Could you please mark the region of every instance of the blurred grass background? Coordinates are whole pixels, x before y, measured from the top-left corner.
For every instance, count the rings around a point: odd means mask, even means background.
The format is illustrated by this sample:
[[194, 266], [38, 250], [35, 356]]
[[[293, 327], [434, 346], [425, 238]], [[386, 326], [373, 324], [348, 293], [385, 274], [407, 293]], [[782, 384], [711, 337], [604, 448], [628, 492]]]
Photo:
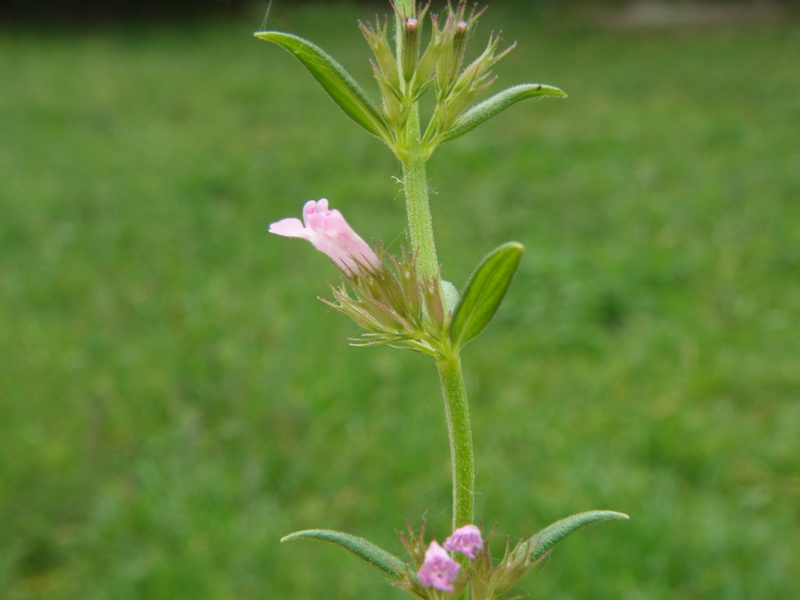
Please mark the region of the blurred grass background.
[[[269, 221], [298, 214], [305, 199], [328, 197], [363, 235], [397, 247], [406, 239], [398, 169], [388, 152], [345, 119], [287, 53], [252, 38], [260, 14], [214, 21], [65, 31], [3, 30], [0, 39], [0, 594], [7, 599], [398, 598], [378, 574], [339, 550], [309, 543], [278, 544], [279, 537], [298, 528], [327, 527], [351, 531], [399, 552], [393, 533], [407, 519], [446, 535], [450, 517], [448, 450], [434, 366], [424, 358], [387, 349], [352, 349], [345, 343], [356, 327], [316, 300], [335, 273], [310, 246], [266, 235]], [[496, 321], [464, 354], [478, 460], [478, 513], [487, 525], [498, 524], [498, 540], [525, 535], [566, 514], [600, 507], [626, 511], [633, 520], [586, 529], [568, 540], [522, 584], [519, 593], [554, 599], [789, 598], [796, 592], [800, 541], [800, 145], [800, 80], [797, 76], [800, 30], [796, 20], [700, 29], [615, 29], [536, 4], [496, 3], [484, 17], [475, 46], [494, 28], [519, 47], [497, 67], [501, 86], [535, 80], [562, 86], [570, 99], [517, 106], [466, 137], [445, 145], [430, 164], [436, 232], [445, 276], [460, 286], [486, 250], [513, 238], [528, 247], [523, 266]], [[313, 38], [374, 89], [355, 19], [372, 19], [374, 6], [283, 3], [274, 7], [269, 26]]]

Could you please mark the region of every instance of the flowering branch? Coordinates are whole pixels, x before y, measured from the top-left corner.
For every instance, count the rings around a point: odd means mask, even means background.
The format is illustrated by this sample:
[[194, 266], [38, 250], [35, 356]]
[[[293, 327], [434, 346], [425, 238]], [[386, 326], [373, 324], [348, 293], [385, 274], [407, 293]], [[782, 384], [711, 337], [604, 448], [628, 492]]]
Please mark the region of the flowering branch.
[[[482, 332], [498, 309], [522, 259], [523, 246], [513, 242], [501, 245], [482, 259], [459, 296], [451, 284], [441, 279], [430, 208], [426, 163], [439, 144], [458, 138], [523, 99], [566, 96], [560, 89], [540, 84], [523, 84], [508, 88], [475, 105], [475, 98], [496, 80], [490, 69], [515, 47], [499, 50], [499, 37], [492, 34], [483, 52], [465, 67], [465, 47], [483, 11], [467, 10], [466, 2], [448, 3], [446, 16], [430, 15], [430, 40], [423, 51], [422, 34], [430, 4], [419, 8], [413, 0], [394, 0], [395, 50], [389, 45], [388, 20], [359, 26], [374, 56], [373, 70], [381, 95], [381, 105], [374, 103], [350, 74], [335, 60], [312, 43], [287, 33], [268, 31], [256, 33], [259, 38], [279, 44], [294, 55], [352, 120], [390, 147], [402, 166], [410, 251], [402, 250], [399, 258], [388, 253], [380, 243], [371, 248], [324, 199], [305, 203], [302, 220], [288, 217], [272, 224], [269, 231], [281, 236], [304, 238], [329, 257], [341, 274], [340, 286], [331, 286], [333, 300], [324, 301], [349, 317], [365, 331], [351, 342], [356, 345], [383, 344], [427, 354], [435, 359], [441, 385], [451, 458], [453, 497], [453, 534], [441, 545], [436, 541], [425, 543], [424, 530], [399, 535], [411, 558], [408, 563], [363, 539], [343, 532], [321, 529], [300, 531], [285, 537], [283, 541], [305, 538], [337, 544], [388, 575], [390, 582], [422, 600], [451, 600], [465, 595], [475, 600], [493, 600], [508, 591], [525, 572], [570, 533], [585, 525], [609, 519], [628, 519], [625, 514], [609, 511], [593, 511], [564, 518], [512, 547], [507, 543], [504, 557], [493, 566], [480, 528], [474, 525], [475, 466], [469, 409], [460, 358], [461, 348]], [[422, 126], [418, 99], [431, 89], [436, 95], [435, 107], [424, 130]]]

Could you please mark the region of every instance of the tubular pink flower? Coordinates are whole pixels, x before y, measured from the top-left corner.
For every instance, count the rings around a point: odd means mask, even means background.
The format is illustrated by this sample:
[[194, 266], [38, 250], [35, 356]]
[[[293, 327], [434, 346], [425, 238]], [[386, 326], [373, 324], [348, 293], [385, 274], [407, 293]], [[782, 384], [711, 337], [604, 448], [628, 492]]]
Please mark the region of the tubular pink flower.
[[424, 561], [417, 574], [423, 584], [427, 587], [433, 587], [439, 590], [446, 591], [453, 591], [452, 583], [454, 582], [458, 574], [460, 567], [440, 545], [436, 541], [432, 541], [426, 552]]
[[378, 270], [382, 268], [381, 262], [375, 253], [365, 241], [352, 229], [338, 210], [328, 208], [328, 200], [323, 198], [318, 201], [308, 201], [303, 208], [303, 222], [295, 218], [286, 218], [271, 224], [268, 232], [287, 237], [297, 237], [305, 239], [312, 243], [316, 249], [324, 253], [340, 267], [355, 275], [359, 273], [359, 266], [372, 270]]
[[458, 552], [473, 560], [475, 559], [477, 553], [481, 551], [483, 547], [483, 542], [480, 531], [478, 527], [470, 524], [457, 529], [444, 543], [444, 548], [450, 551]]

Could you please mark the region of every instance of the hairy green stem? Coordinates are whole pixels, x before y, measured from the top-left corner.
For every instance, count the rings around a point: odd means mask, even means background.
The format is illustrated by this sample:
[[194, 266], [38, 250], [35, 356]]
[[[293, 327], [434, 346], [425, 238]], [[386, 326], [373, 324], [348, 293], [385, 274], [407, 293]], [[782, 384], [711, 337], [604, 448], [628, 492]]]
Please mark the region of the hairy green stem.
[[[474, 522], [474, 461], [472, 435], [467, 398], [459, 356], [457, 351], [436, 360], [442, 389], [451, 455], [453, 495], [453, 529]], [[409, 233], [412, 249], [416, 254], [418, 275], [439, 279], [439, 267], [432, 224], [426, 168], [426, 163], [430, 154], [422, 149], [418, 103], [413, 103], [404, 131], [399, 132], [397, 153], [402, 165]], [[414, 15], [414, 0], [396, 0], [396, 53], [399, 62], [403, 53], [403, 40], [401, 15]], [[402, 73], [402, 64], [398, 62], [398, 68]]]
[[416, 255], [418, 274], [438, 279], [439, 267], [435, 245], [430, 208], [425, 156], [420, 153], [420, 133], [418, 107], [414, 104], [405, 130], [407, 150], [401, 160], [402, 164], [407, 216], [412, 247]]
[[[404, 130], [398, 133], [398, 145], [396, 152], [402, 164], [407, 217], [409, 226], [409, 234], [413, 250], [416, 254], [417, 269], [418, 275], [438, 279], [439, 268], [435, 245], [429, 201], [428, 185], [425, 165], [428, 156], [423, 153], [421, 143], [420, 123], [418, 103], [413, 103]], [[402, 60], [404, 40], [402, 15], [414, 15], [414, 0], [397, 0], [395, 18], [397, 68], [402, 73]]]
[[453, 529], [474, 522], [474, 496], [475, 490], [473, 445], [467, 396], [459, 357], [455, 355], [437, 361], [445, 407], [450, 445], [453, 486]]
[[[441, 357], [437, 362], [443, 397], [451, 454], [453, 497], [453, 529], [474, 522], [474, 460], [471, 427], [466, 392], [458, 352]], [[427, 180], [425, 165], [426, 160], [419, 152], [419, 116], [415, 105], [406, 131], [409, 148], [402, 161], [409, 231], [413, 250], [416, 254], [418, 274], [438, 278], [439, 270], [430, 211]]]

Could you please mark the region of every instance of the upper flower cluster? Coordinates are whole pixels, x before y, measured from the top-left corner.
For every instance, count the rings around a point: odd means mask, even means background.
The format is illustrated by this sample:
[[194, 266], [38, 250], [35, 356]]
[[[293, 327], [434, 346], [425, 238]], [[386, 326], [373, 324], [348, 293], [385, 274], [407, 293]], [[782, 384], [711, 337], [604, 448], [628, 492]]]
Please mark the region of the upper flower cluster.
[[362, 32], [375, 57], [373, 70], [381, 92], [383, 115], [395, 132], [402, 132], [414, 103], [430, 88], [436, 89], [437, 104], [423, 143], [433, 146], [450, 130], [478, 94], [494, 82], [491, 67], [514, 47], [498, 52], [499, 37], [492, 35], [483, 53], [465, 68], [464, 61], [467, 42], [483, 10], [478, 11], [473, 7], [468, 13], [466, 2], [461, 1], [455, 6], [448, 4], [447, 13], [443, 18], [435, 14], [430, 15], [431, 34], [427, 46], [422, 50], [422, 33], [429, 5], [419, 8], [414, 5], [409, 14], [395, 4], [397, 32], [400, 42], [398, 55], [393, 51], [389, 39], [387, 22], [377, 19], [374, 25], [360, 24]]
[[[492, 74], [493, 66], [515, 46], [501, 50], [499, 37], [492, 33], [484, 50], [471, 62], [466, 61], [466, 48], [483, 10], [468, 9], [466, 1], [448, 2], [445, 14], [429, 14], [430, 3], [420, 7], [412, 0], [397, 0], [392, 3], [395, 13], [393, 34], [389, 33], [389, 18], [377, 19], [374, 24], [360, 24], [361, 30], [374, 56], [373, 69], [381, 94], [381, 102], [379, 107], [348, 71], [323, 50], [309, 41], [291, 34], [275, 31], [256, 32], [256, 37], [279, 44], [301, 62], [333, 100], [352, 120], [371, 134], [384, 141], [399, 159], [405, 162], [411, 157], [427, 160], [439, 144], [458, 138], [520, 101], [545, 97], [566, 97], [561, 89], [538, 83], [526, 83], [507, 88], [476, 104], [476, 96], [492, 84], [495, 78]], [[414, 107], [421, 96], [431, 89], [435, 90], [436, 100], [431, 119], [421, 132]], [[430, 29], [427, 44], [423, 44], [423, 30], [428, 21]]]

